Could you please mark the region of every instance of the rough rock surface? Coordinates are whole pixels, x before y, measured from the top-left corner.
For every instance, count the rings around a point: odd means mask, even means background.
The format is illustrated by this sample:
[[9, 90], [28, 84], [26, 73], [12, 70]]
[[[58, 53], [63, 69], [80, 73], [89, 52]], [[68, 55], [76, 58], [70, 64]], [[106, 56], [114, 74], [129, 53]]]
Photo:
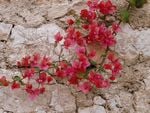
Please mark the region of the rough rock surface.
[[143, 56], [144, 59], [146, 59], [150, 58], [150, 38], [149, 40], [150, 33], [150, 29], [145, 29], [144, 31], [144, 29], [140, 31], [138, 30], [133, 30], [130, 25], [126, 24], [123, 24], [121, 28], [122, 28], [122, 30], [117, 36], [118, 41], [118, 45], [116, 47], [116, 51], [118, 51], [120, 53], [121, 57], [125, 59], [125, 60], [129, 62], [127, 63], [132, 63], [137, 61], [139, 57], [139, 55]]
[[[115, 48], [118, 52], [120, 56], [125, 62], [124, 69], [122, 74], [122, 78], [117, 81], [113, 83], [111, 88], [106, 90], [97, 90], [92, 93], [85, 95], [80, 92], [72, 91], [68, 86], [60, 84], [53, 85], [49, 87], [47, 92], [36, 100], [32, 102], [28, 100], [27, 95], [20, 90], [15, 91], [11, 91], [10, 88], [0, 89], [0, 113], [148, 113], [150, 106], [150, 38], [149, 40], [150, 32], [150, 28], [148, 28], [150, 23], [150, 16], [149, 3], [140, 10], [136, 9], [137, 16], [134, 11], [131, 16], [130, 24], [121, 24], [122, 32], [117, 35], [118, 44]], [[15, 62], [25, 55], [40, 51], [43, 54], [49, 55], [53, 58], [57, 58], [55, 54], [59, 53], [59, 48], [56, 48], [56, 52], [54, 55], [53, 50], [54, 37], [55, 33], [59, 31], [64, 34], [64, 30], [60, 26], [64, 27], [62, 21], [70, 9], [75, 10], [77, 14], [81, 8], [85, 7], [84, 3], [83, 5], [84, 0], [0, 0], [0, 75], [7, 75], [8, 78], [20, 74], [17, 69], [13, 69], [13, 65], [15, 65]], [[120, 7], [124, 7], [126, 4], [126, 0], [113, 0]], [[141, 28], [139, 29], [132, 29], [134, 28]]]

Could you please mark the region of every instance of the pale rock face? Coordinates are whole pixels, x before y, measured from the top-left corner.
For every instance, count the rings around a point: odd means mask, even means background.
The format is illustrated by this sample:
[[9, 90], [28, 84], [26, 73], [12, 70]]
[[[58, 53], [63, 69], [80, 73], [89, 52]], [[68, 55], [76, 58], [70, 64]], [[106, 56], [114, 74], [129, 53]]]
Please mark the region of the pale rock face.
[[94, 104], [98, 105], [102, 105], [106, 104], [106, 101], [103, 99], [101, 98], [103, 97], [98, 96], [94, 97], [94, 98], [93, 102], [94, 100]]
[[76, 103], [78, 107], [88, 107], [93, 105], [93, 102], [94, 104], [92, 97], [93, 99], [92, 95], [86, 95], [82, 93], [78, 93], [76, 96], [77, 102], [78, 103]]
[[62, 5], [60, 6], [56, 6], [52, 8], [51, 7], [48, 11], [48, 14], [47, 19], [49, 20], [57, 18], [65, 15], [68, 11], [69, 6], [67, 5]]
[[0, 68], [4, 67], [3, 68], [5, 67], [5, 60], [4, 53], [6, 46], [6, 44], [2, 42], [0, 42]]
[[[4, 111], [10, 111], [14, 113], [29, 113], [37, 110], [38, 109], [39, 111], [43, 109], [46, 110], [48, 108], [47, 103], [51, 102], [50, 101], [51, 95], [49, 91], [49, 89], [47, 89], [47, 92], [43, 95], [42, 95], [34, 101], [32, 101], [28, 98], [27, 93], [24, 93], [26, 92], [20, 89], [12, 91], [10, 87], [6, 87], [8, 88], [4, 88], [0, 90], [0, 103], [1, 109], [2, 107]], [[5, 76], [9, 79], [7, 80], [12, 80], [11, 78], [14, 76], [19, 75], [21, 75], [19, 74], [21, 73], [16, 70], [11, 70], [9, 71], [4, 69], [0, 69], [0, 78], [1, 76]]]
[[147, 92], [149, 89], [150, 91], [150, 86], [149, 88], [150, 84], [150, 75], [145, 79], [144, 80]]
[[130, 25], [134, 28], [139, 29], [145, 27], [149, 28], [150, 26], [150, 18], [149, 20], [150, 17], [150, 0], [147, 0], [149, 3], [145, 4], [143, 8], [136, 9], [131, 11], [130, 21]]
[[105, 109], [104, 108], [104, 107], [96, 105], [93, 105], [95, 106], [84, 108], [79, 108], [79, 109], [78, 113], [106, 113]]
[[116, 51], [118, 51], [119, 55], [129, 63], [132, 63], [136, 61], [138, 57], [139, 54], [142, 54], [145, 59], [150, 58], [150, 38], [149, 40], [150, 33], [150, 29], [140, 31], [136, 30], [134, 30], [127, 24], [121, 26], [122, 30], [117, 36], [117, 40], [118, 42], [116, 47]]
[[51, 89], [53, 89], [52, 94], [52, 96], [51, 101], [49, 106], [51, 107], [56, 111], [62, 113], [75, 113], [76, 107], [75, 102], [75, 98], [72, 94], [71, 96], [71, 93], [68, 88], [68, 87], [61, 85], [56, 85]]
[[10, 32], [12, 28], [12, 25], [10, 24], [0, 23], [0, 41], [3, 40], [7, 41], [6, 40], [8, 39]]
[[0, 113], [3, 113], [5, 111], [2, 109], [0, 109]]
[[[46, 112], [55, 113], [75, 113], [76, 108], [75, 101], [75, 97], [73, 96], [68, 88], [68, 87], [61, 85], [52, 85], [48, 87], [47, 87], [46, 91], [43, 95], [39, 96], [36, 100], [32, 101], [30, 100], [25, 92], [25, 91], [20, 90], [20, 89], [12, 91], [10, 88], [10, 87], [2, 89], [1, 88], [0, 95], [0, 106], [6, 111], [10, 111], [14, 113], [48, 113]], [[15, 75], [15, 70], [11, 71], [0, 70], [1, 75], [9, 75], [11, 77]], [[6, 77], [10, 78], [8, 76]]]
[[[58, 31], [59, 32], [62, 34], [64, 34], [64, 31], [59, 27], [56, 24], [52, 23], [51, 24], [47, 24], [40, 26], [42, 27], [36, 28], [26, 28], [22, 26], [16, 26], [13, 28], [11, 37], [8, 39], [11, 41], [7, 42], [8, 46], [6, 50], [7, 51], [8, 61], [10, 64], [14, 64], [24, 56], [28, 54], [40, 53], [42, 55], [50, 55], [52, 59], [56, 59], [59, 57], [57, 56], [56, 56], [53, 50], [55, 41], [54, 38], [54, 37]], [[60, 47], [58, 46], [55, 50], [57, 54], [60, 52]]]
[[70, 9], [70, 7], [71, 7], [78, 2], [79, 2], [83, 0], [73, 0], [72, 2], [67, 0], [23, 0], [3, 0], [1, 1], [0, 2], [1, 3], [0, 6], [1, 11], [0, 14], [0, 20], [4, 22], [12, 23], [16, 25], [20, 25], [28, 27], [37, 27], [43, 24], [43, 23], [47, 23], [55, 18], [59, 18], [65, 15]]
[[140, 92], [136, 92], [135, 95], [135, 108], [137, 112], [138, 113], [148, 113], [149, 112], [150, 104], [149, 106], [150, 98], [150, 91], [145, 91], [147, 92], [143, 91], [138, 91]]

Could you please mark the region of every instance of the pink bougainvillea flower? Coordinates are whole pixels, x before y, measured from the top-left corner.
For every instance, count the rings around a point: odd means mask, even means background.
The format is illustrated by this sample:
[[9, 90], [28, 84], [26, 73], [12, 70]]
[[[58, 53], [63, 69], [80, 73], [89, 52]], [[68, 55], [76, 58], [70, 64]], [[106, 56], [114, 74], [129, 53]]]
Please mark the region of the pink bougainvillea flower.
[[104, 69], [108, 70], [112, 70], [112, 64], [104, 64], [103, 68], [104, 66]]
[[85, 54], [86, 50], [86, 48], [84, 47], [80, 47], [80, 46], [76, 48], [76, 53], [79, 54]]
[[81, 62], [77, 60], [75, 60], [74, 62], [73, 60], [72, 67], [73, 67], [75, 71], [80, 72], [85, 72], [85, 68], [83, 67], [82, 62]]
[[117, 78], [115, 76], [111, 76], [109, 79], [113, 81]]
[[59, 67], [62, 69], [66, 69], [68, 66], [67, 62], [65, 61], [60, 61], [59, 63]]
[[67, 21], [68, 25], [73, 25], [74, 23], [73, 19], [68, 19]]
[[47, 81], [48, 85], [52, 80], [53, 82], [53, 78], [51, 76], [47, 76]]
[[17, 66], [20, 67], [29, 67], [30, 65], [30, 58], [32, 57], [29, 56], [27, 56], [21, 59], [23, 60], [21, 62], [17, 62]]
[[113, 3], [109, 0], [105, 1], [101, 1], [99, 5], [100, 12], [105, 15], [112, 14], [116, 12], [116, 6], [112, 4]]
[[78, 38], [77, 36], [75, 40], [79, 46], [84, 46], [85, 45], [85, 41], [80, 35]]
[[34, 77], [35, 73], [35, 69], [33, 68], [29, 69], [26, 69], [24, 73], [23, 78], [27, 78], [30, 79]]
[[77, 85], [79, 82], [79, 80], [76, 74], [75, 74], [71, 76], [70, 76], [68, 80], [70, 84]]
[[62, 78], [66, 77], [66, 74], [64, 70], [58, 69], [56, 71], [56, 76]]
[[60, 33], [59, 31], [55, 36], [55, 42], [58, 43], [63, 39], [63, 38]]
[[36, 53], [35, 53], [32, 58], [31, 61], [31, 66], [34, 67], [38, 67], [40, 62], [41, 58], [40, 54]]
[[101, 82], [101, 86], [99, 87], [104, 88], [109, 88], [110, 86], [110, 82], [108, 80], [104, 80], [102, 81]]
[[43, 87], [39, 88], [40, 95], [41, 93], [42, 95], [45, 91], [45, 87]]
[[88, 0], [87, 3], [87, 4], [89, 7], [89, 9], [94, 11], [98, 9], [98, 4], [99, 6], [98, 2], [99, 4], [99, 0]]
[[88, 78], [90, 82], [96, 86], [97, 88], [101, 88], [102, 86], [102, 81], [104, 80], [103, 76], [98, 73], [91, 71], [89, 75], [89, 78]]
[[81, 9], [80, 16], [83, 18], [87, 18], [89, 14], [87, 13], [89, 13], [87, 9], [83, 9], [82, 11]]
[[25, 91], [29, 94], [29, 98], [32, 100], [35, 100], [40, 94], [40, 89], [38, 88], [32, 89], [34, 88], [29, 88]]
[[112, 26], [112, 30], [116, 33], [121, 31], [120, 25], [117, 23], [113, 23]]
[[86, 55], [84, 54], [78, 54], [78, 58], [80, 62], [81, 62], [83, 67], [86, 68], [90, 65], [90, 63]]
[[42, 60], [41, 59], [40, 68], [42, 70], [48, 70], [46, 69], [50, 68], [51, 63], [50, 58], [49, 58], [45, 56], [44, 56]]
[[92, 71], [91, 73], [90, 71], [89, 80], [90, 82], [94, 84], [97, 88], [106, 88], [110, 86], [110, 85], [109, 81], [104, 79], [102, 75], [98, 73], [96, 73]]
[[43, 73], [40, 73], [39, 77], [36, 81], [40, 84], [44, 84], [46, 82], [47, 78], [47, 74], [45, 72], [41, 72]]
[[122, 69], [122, 65], [119, 60], [118, 57], [117, 59], [113, 53], [109, 53], [107, 57], [109, 61], [109, 64], [104, 64], [104, 68], [107, 70], [111, 70], [112, 74], [112, 77], [111, 75], [110, 80], [115, 80], [116, 76], [118, 76], [120, 73]]
[[84, 73], [86, 70], [86, 69], [90, 64], [87, 58], [84, 54], [78, 54], [78, 59], [80, 60], [77, 60], [73, 61], [72, 66], [76, 71], [80, 73]]
[[69, 66], [65, 69], [66, 73], [67, 76], [73, 75], [77, 72], [76, 71], [72, 66]]
[[65, 38], [64, 45], [67, 50], [72, 44], [72, 40], [68, 38], [66, 40]]
[[112, 70], [112, 74], [114, 75], [118, 75], [122, 69], [122, 65], [119, 61], [118, 58], [116, 61], [112, 63], [114, 67]]
[[96, 18], [96, 14], [95, 11], [90, 10], [90, 11], [86, 9], [82, 9], [84, 10], [81, 10], [80, 15], [82, 18], [87, 20], [91, 22]]
[[115, 57], [114, 53], [109, 53], [108, 55], [108, 59], [112, 62], [114, 62], [116, 60]]
[[26, 84], [26, 88], [25, 89], [28, 93], [28, 90], [31, 90], [33, 86], [31, 85], [33, 84]]
[[11, 88], [12, 90], [20, 88], [20, 84], [18, 82], [14, 81], [11, 86]]
[[33, 88], [32, 84], [26, 84], [26, 89], [25, 89], [28, 94], [29, 94], [29, 98], [32, 100], [35, 100], [39, 95], [44, 93], [45, 91], [45, 87], [35, 88]]
[[7, 81], [5, 76], [2, 76], [0, 79], [0, 86], [8, 86], [9, 85], [9, 81]]
[[89, 83], [91, 82], [86, 82], [88, 81], [81, 83], [80, 83], [78, 87], [79, 87], [79, 91], [80, 90], [84, 93], [86, 94], [90, 92], [92, 88], [91, 84]]
[[96, 56], [96, 52], [97, 51], [93, 50], [89, 52], [91, 53], [88, 54], [88, 58], [90, 58], [90, 59]]
[[88, 24], [83, 24], [82, 27], [83, 28], [86, 30], [88, 30], [89, 26]]

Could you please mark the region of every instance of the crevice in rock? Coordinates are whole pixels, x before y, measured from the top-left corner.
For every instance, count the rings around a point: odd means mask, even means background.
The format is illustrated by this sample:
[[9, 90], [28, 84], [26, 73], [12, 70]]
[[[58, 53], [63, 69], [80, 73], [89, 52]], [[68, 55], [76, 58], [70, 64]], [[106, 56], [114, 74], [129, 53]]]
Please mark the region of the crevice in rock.
[[13, 23], [9, 34], [8, 39], [11, 37], [12, 33], [12, 31], [15, 26]]
[[15, 13], [18, 17], [22, 18], [22, 20], [26, 23], [27, 22], [26, 18], [19, 14], [20, 13]]

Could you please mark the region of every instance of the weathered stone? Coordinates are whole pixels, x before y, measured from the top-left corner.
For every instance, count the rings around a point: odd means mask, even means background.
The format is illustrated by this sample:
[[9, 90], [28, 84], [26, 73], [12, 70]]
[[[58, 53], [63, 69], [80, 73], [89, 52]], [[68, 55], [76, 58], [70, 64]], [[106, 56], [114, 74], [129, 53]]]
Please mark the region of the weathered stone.
[[17, 61], [27, 54], [40, 53], [43, 55], [50, 55], [52, 59], [56, 59], [59, 57], [55, 55], [58, 54], [60, 51], [60, 47], [58, 46], [55, 50], [56, 53], [54, 53], [53, 48], [54, 50], [54, 45], [55, 39], [54, 41], [54, 36], [57, 32], [61, 32], [63, 35], [64, 31], [62, 29], [55, 24], [51, 23], [53, 24], [48, 24], [40, 26], [42, 27], [36, 28], [27, 28], [20, 26], [15, 26], [13, 30], [12, 29], [12, 34], [10, 38], [10, 41], [7, 43], [8, 45], [6, 52], [6, 56], [8, 56], [8, 63], [11, 64], [15, 64], [16, 62]]
[[149, 112], [150, 104], [150, 91], [145, 91], [147, 92], [143, 91], [138, 91], [140, 92], [136, 92], [135, 95], [135, 106], [134, 104], [136, 111], [136, 113], [148, 113]]
[[62, 4], [62, 5], [70, 3], [69, 2], [69, 0], [52, 0], [52, 4], [53, 6], [57, 6]]
[[[49, 90], [48, 88], [46, 93], [42, 95], [34, 101], [31, 101], [28, 97], [26, 92], [25, 94], [25, 91], [20, 89], [16, 90], [11, 90], [10, 87], [6, 87], [8, 88], [2, 88], [0, 92], [0, 104], [1, 108], [2, 108], [6, 111], [10, 111], [16, 113], [29, 113], [35, 111], [40, 108], [41, 109], [43, 108], [45, 111], [46, 107], [48, 107], [47, 103], [51, 102], [50, 101], [51, 95], [49, 91]], [[12, 80], [12, 77], [18, 75], [22, 75], [16, 70], [11, 70], [9, 71], [4, 69], [0, 69], [0, 76], [6, 76], [8, 80]]]
[[132, 63], [136, 61], [140, 53], [141, 54], [142, 54], [145, 59], [150, 58], [150, 44], [149, 46], [150, 41], [149, 37], [150, 33], [150, 29], [144, 30], [144, 29], [140, 31], [136, 30], [134, 30], [127, 24], [121, 26], [122, 30], [117, 36], [117, 40], [118, 42], [116, 47], [116, 51], [118, 51], [122, 58], [126, 60], [127, 63]]
[[36, 113], [47, 113], [46, 110], [46, 108], [39, 107], [38, 106], [35, 110]]
[[103, 105], [107, 102], [99, 96], [97, 96], [95, 97], [94, 98], [93, 102], [94, 100], [94, 104], [99, 105]]
[[146, 87], [145, 85], [146, 89], [146, 90], [150, 90], [150, 86], [149, 88], [150, 84], [150, 76], [149, 76], [145, 79], [144, 80], [145, 83]]
[[76, 103], [78, 107], [86, 107], [94, 105], [93, 104], [92, 96], [88, 96], [82, 93], [78, 93], [76, 96], [77, 101], [76, 99], [77, 103]]
[[0, 42], [0, 68], [5, 67], [5, 62], [4, 51], [6, 47], [6, 44], [2, 42]]
[[2, 109], [0, 109], [0, 113], [3, 113], [5, 111]]
[[10, 24], [0, 23], [0, 42], [2, 40], [6, 41], [7, 40], [9, 35], [12, 28], [12, 25]]
[[134, 109], [131, 107], [133, 103], [133, 99], [131, 94], [124, 91], [121, 92], [109, 101], [111, 103], [109, 103], [111, 111], [115, 113], [125, 112], [132, 113], [134, 112]]
[[74, 4], [83, 0], [77, 0], [70, 2], [67, 0], [28, 0], [24, 1], [20, 0], [13, 0], [9, 2], [2, 2], [0, 5], [1, 12], [0, 13], [0, 17], [1, 21], [5, 22], [9, 22], [10, 23], [24, 26], [29, 27], [37, 27], [42, 24], [46, 22], [47, 24], [47, 20], [49, 20], [51, 21], [52, 19], [61, 17], [67, 13], [68, 11], [72, 6]]
[[79, 108], [78, 113], [106, 113], [105, 109], [104, 108], [104, 107], [96, 105], [95, 105], [91, 107], [81, 108]]
[[87, 8], [87, 4], [86, 6], [85, 1], [81, 1], [76, 3], [71, 7], [71, 10], [75, 11], [76, 14], [80, 15], [80, 11], [85, 8]]
[[131, 14], [130, 19], [130, 25], [134, 28], [139, 28], [137, 29], [141, 28], [148, 27], [149, 29], [150, 25], [150, 1], [148, 0], [149, 2], [149, 3], [147, 3], [142, 7], [144, 8], [142, 8], [131, 10], [131, 12], [130, 16]]
[[67, 5], [63, 5], [61, 6], [57, 6], [53, 7], [48, 10], [48, 14], [47, 19], [50, 20], [64, 16], [65, 16], [65, 15], [68, 11], [69, 6]]
[[55, 111], [62, 113], [75, 113], [76, 107], [75, 102], [75, 98], [72, 94], [71, 96], [71, 93], [68, 88], [68, 87], [61, 85], [56, 85], [51, 89], [53, 89], [52, 94], [51, 102], [50, 103], [50, 107], [51, 107], [55, 109]]

